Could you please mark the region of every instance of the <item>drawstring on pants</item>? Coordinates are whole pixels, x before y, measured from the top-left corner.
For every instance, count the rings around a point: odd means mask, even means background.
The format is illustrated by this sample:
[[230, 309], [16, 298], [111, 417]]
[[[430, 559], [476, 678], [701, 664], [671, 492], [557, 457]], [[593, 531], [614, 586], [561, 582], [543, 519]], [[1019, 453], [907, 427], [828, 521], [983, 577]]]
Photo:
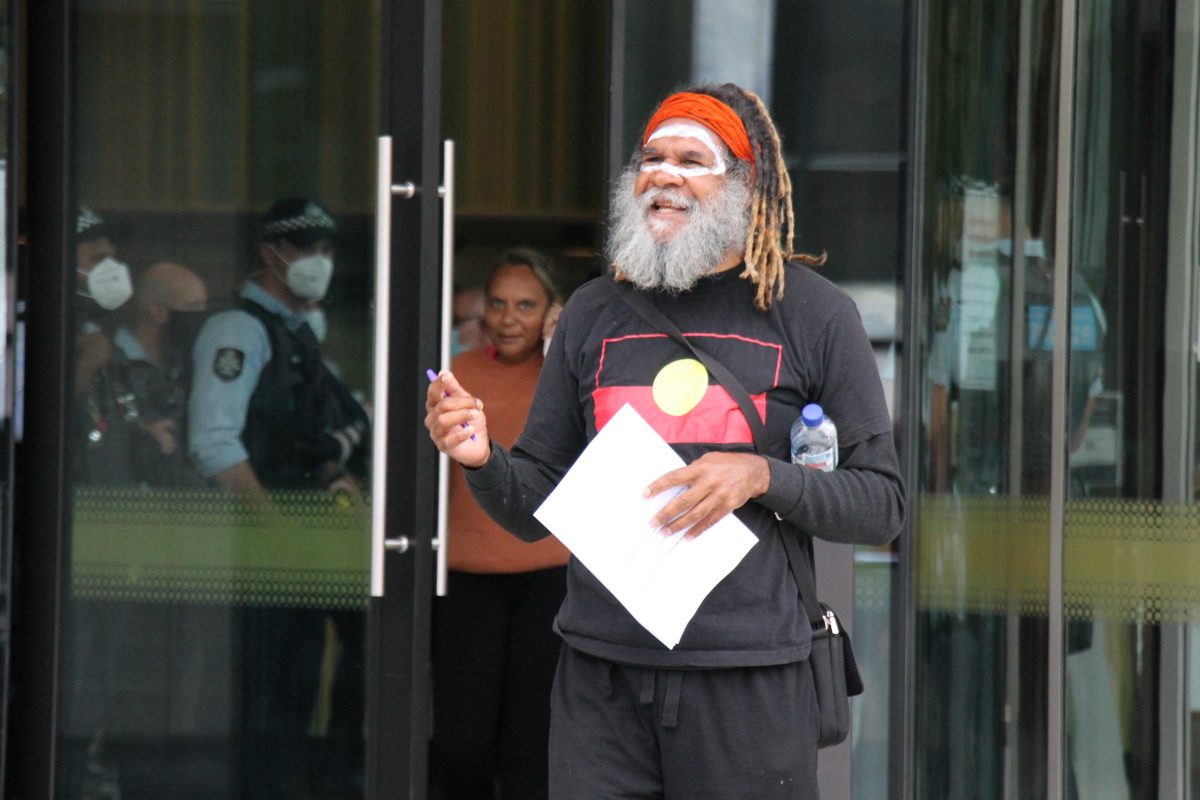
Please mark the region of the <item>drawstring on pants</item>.
[[641, 691], [639, 697], [639, 703], [648, 705], [653, 703], [655, 686], [655, 672], [652, 670], [643, 670], [641, 678]]
[[663, 704], [662, 724], [664, 728], [675, 728], [677, 724], [678, 712], [681, 692], [683, 672], [677, 671], [670, 671], [666, 673], [667, 680]]
[[668, 729], [677, 728], [679, 706], [681, 695], [683, 673], [679, 671], [672, 671], [647, 669], [641, 671], [640, 680], [639, 703], [645, 705], [653, 705], [657, 679], [660, 675], [665, 677], [665, 685], [662, 703], [662, 713], [660, 722], [663, 727]]

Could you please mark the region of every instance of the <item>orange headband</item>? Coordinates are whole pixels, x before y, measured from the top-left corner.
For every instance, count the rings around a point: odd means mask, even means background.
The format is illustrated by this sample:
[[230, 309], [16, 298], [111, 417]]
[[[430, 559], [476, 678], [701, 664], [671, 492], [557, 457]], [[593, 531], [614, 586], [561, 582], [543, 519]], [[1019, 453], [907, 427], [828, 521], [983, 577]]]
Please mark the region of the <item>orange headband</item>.
[[648, 123], [643, 136], [643, 145], [663, 121], [672, 118], [686, 118], [697, 122], [712, 130], [730, 149], [737, 158], [754, 163], [753, 151], [743, 122], [734, 110], [724, 103], [707, 94], [682, 92], [670, 96], [663, 101]]

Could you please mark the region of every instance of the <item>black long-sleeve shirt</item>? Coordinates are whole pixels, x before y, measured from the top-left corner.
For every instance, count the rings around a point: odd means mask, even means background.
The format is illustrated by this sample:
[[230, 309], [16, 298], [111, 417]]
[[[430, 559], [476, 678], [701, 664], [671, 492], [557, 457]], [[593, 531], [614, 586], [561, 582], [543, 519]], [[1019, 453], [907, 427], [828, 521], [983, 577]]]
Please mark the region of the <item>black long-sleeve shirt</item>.
[[[886, 405], [871, 349], [854, 306], [844, 294], [806, 267], [788, 266], [786, 296], [765, 313], [753, 308], [753, 286], [732, 270], [703, 279], [695, 289], [676, 296], [649, 294], [697, 348], [710, 352], [739, 378], [764, 416], [769, 440], [770, 489], [735, 512], [760, 540], [701, 605], [676, 648], [668, 650], [636, 622], [583, 565], [573, 558], [568, 572], [568, 594], [555, 625], [568, 644], [592, 655], [631, 664], [675, 668], [747, 666], [786, 663], [807, 657], [811, 632], [787, 564], [781, 536], [801, 532], [837, 542], [878, 545], [893, 539], [903, 525], [905, 503]], [[675, 371], [662, 369], [692, 354], [642, 321], [601, 278], [577, 290], [560, 319], [525, 430], [511, 452], [494, 445], [489, 462], [466, 478], [480, 504], [503, 526], [522, 539], [537, 540], [549, 532], [531, 516], [600, 428], [628, 402], [689, 462], [708, 451], [755, 452], [748, 424], [727, 392], [713, 379], [699, 398], [670, 384]], [[839, 427], [840, 464], [828, 474], [789, 463], [789, 430], [802, 405], [818, 401]], [[680, 396], [693, 406], [681, 414]]]

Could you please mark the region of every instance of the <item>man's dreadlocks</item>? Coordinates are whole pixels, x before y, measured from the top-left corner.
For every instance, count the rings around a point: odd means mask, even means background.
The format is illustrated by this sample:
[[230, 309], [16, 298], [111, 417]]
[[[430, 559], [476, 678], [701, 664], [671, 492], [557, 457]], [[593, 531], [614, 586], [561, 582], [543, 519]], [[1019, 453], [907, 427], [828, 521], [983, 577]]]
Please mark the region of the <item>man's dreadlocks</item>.
[[794, 214], [792, 206], [792, 189], [778, 132], [764, 104], [756, 94], [730, 83], [718, 86], [704, 85], [683, 90], [714, 97], [733, 109], [741, 119], [754, 151], [755, 164], [753, 173], [750, 221], [743, 257], [745, 264], [741, 276], [754, 282], [757, 287], [755, 306], [765, 311], [774, 299], [782, 298], [784, 290], [784, 263], [789, 259], [816, 266], [824, 265], [826, 254], [818, 256], [792, 252], [794, 233]]

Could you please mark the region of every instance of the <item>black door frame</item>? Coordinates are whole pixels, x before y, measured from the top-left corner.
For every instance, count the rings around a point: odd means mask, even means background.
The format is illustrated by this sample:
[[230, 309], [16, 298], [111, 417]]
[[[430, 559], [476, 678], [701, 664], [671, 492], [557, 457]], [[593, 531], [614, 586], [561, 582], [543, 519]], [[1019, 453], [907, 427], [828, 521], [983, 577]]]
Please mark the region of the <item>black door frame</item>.
[[[11, 648], [12, 693], [5, 735], [7, 763], [3, 795], [33, 798], [54, 798], [61, 622], [69, 562], [70, 488], [66, 467], [68, 392], [73, 357], [68, 335], [75, 276], [62, 266], [72, 260], [72, 78], [74, 71], [70, 0], [9, 1], [12, 41], [30, 43], [26, 53], [16, 53], [12, 75], [9, 114], [25, 116], [27, 150], [22, 161], [14, 137], [8, 182], [29, 187], [20, 233], [28, 239], [18, 278], [18, 297], [30, 300], [26, 334], [24, 443], [16, 445], [12, 500], [15, 547]], [[429, 726], [429, 623], [432, 605], [432, 538], [436, 516], [436, 456], [421, 423], [424, 394], [421, 365], [437, 364], [441, 209], [436, 190], [393, 204], [392, 302], [391, 331], [396, 342], [417, 342], [417, 347], [390, 350], [387, 535], [407, 534], [416, 546], [406, 553], [385, 555], [385, 594], [368, 604], [367, 727], [367, 798], [424, 797]], [[441, 0], [393, 0], [382, 5], [380, 64], [380, 132], [394, 136], [396, 178], [435, 189], [441, 173], [440, 124]]]
[[[12, 114], [26, 113], [27, 144], [24, 165], [27, 175], [38, 175], [36, 185], [29, 180], [24, 232], [28, 239], [26, 265], [18, 275], [18, 296], [33, 299], [26, 325], [26, 398], [24, 443], [16, 445], [13, 494], [14, 566], [11, 649], [12, 688], [7, 740], [9, 744], [6, 795], [52, 798], [54, 781], [61, 600], [67, 569], [64, 533], [69, 527], [66, 470], [67, 377], [70, 373], [68, 272], [61, 266], [74, 256], [70, 253], [68, 166], [71, 162], [69, 84], [72, 71], [68, 0], [24, 3], [25, 16], [14, 18], [14, 39], [31, 44], [27, 52], [15, 60], [26, 65], [23, 94], [19, 75], [15, 75]], [[14, 152], [11, 180], [21, 183], [22, 159]]]
[[418, 188], [413, 199], [394, 199], [392, 204], [391, 307], [393, 333], [403, 326], [409, 335], [394, 337], [400, 342], [417, 340], [416, 348], [392, 347], [389, 356], [389, 395], [391, 402], [387, 448], [388, 490], [385, 515], [387, 537], [407, 536], [413, 545], [406, 553], [386, 552], [383, 597], [370, 600], [367, 731], [368, 735], [367, 799], [372, 800], [402, 796], [424, 798], [427, 784], [430, 684], [430, 622], [432, 609], [434, 553], [429, 543], [435, 538], [437, 507], [437, 455], [422, 425], [427, 367], [438, 364], [442, 206], [437, 190], [442, 172], [441, 123], [442, 0], [399, 0], [384, 4], [382, 21], [380, 133], [393, 137], [393, 184], [411, 180]]

